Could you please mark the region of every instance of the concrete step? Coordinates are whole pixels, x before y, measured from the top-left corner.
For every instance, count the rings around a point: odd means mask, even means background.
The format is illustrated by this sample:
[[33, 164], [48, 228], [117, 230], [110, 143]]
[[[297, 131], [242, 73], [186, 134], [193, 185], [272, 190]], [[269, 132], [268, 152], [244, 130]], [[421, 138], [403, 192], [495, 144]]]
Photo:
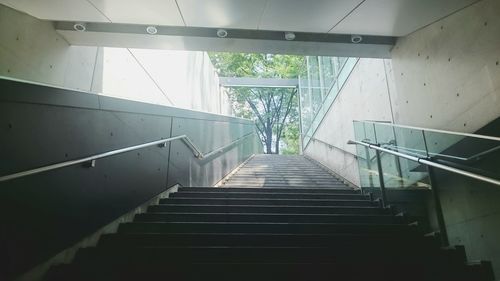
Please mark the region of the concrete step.
[[179, 191], [204, 192], [246, 192], [273, 193], [321, 193], [344, 194], [359, 194], [359, 190], [355, 190], [350, 188], [317, 188], [302, 186], [303, 187], [284, 188], [286, 187], [274, 188], [243, 188], [239, 187], [235, 188], [227, 187], [217, 187], [219, 188], [211, 187], [183, 187], [179, 188]]
[[357, 281], [381, 281], [394, 280], [417, 281], [425, 280], [432, 281], [467, 281], [474, 280], [481, 281], [490, 279], [478, 279], [462, 274], [463, 270], [458, 267], [439, 267], [425, 260], [406, 262], [403, 258], [397, 267], [390, 263], [374, 259], [373, 261], [364, 263], [361, 270], [358, 262], [326, 262], [322, 263], [300, 262], [293, 263], [289, 262], [268, 263], [262, 262], [247, 263], [229, 262], [222, 263], [218, 262], [207, 262], [185, 263], [173, 261], [159, 265], [155, 263], [144, 263], [140, 266], [123, 266], [123, 264], [96, 264], [91, 266], [86, 264], [68, 265], [60, 265], [52, 269], [48, 281], [83, 281], [162, 280], [168, 278], [169, 280], [184, 281], [214, 280], [221, 281], [307, 281], [313, 280], [318, 281], [344, 280]]
[[273, 185], [297, 185], [308, 186], [306, 185], [315, 186], [346, 186], [345, 184], [332, 181], [330, 182], [323, 182], [310, 180], [296, 181], [291, 181], [283, 180], [279, 181], [259, 180], [256, 179], [252, 180], [230, 180], [226, 182], [225, 183], [225, 184], [230, 185], [249, 185], [257, 184], [262, 185], [260, 184]]
[[294, 179], [315, 178], [323, 180], [337, 180], [339, 179], [327, 173], [317, 173], [301, 171], [295, 171], [287, 173], [273, 172], [253, 172], [245, 173], [240, 171], [237, 173], [232, 175], [231, 178], [247, 178], [264, 177], [272, 179], [278, 179], [283, 178]]
[[313, 184], [309, 183], [309, 185], [301, 183], [264, 183], [256, 181], [255, 182], [239, 183], [233, 183], [229, 182], [225, 183], [222, 187], [255, 187], [278, 188], [299, 188], [303, 187], [320, 188], [338, 188], [342, 189], [349, 188], [344, 184], [341, 185], [337, 184]]
[[134, 221], [139, 222], [258, 222], [262, 222], [269, 223], [273, 222], [280, 223], [356, 223], [379, 224], [404, 223], [403, 217], [398, 217], [391, 215], [358, 215], [324, 214], [290, 214], [268, 213], [184, 213], [146, 213], [136, 215]]
[[427, 240], [422, 236], [415, 233], [408, 234], [403, 236], [395, 237], [390, 235], [340, 234], [274, 234], [220, 233], [173, 233], [169, 234], [106, 234], [101, 237], [97, 246], [102, 247], [204, 247], [212, 246], [215, 247], [329, 247], [337, 250], [352, 251], [356, 249], [359, 251], [381, 250], [392, 245], [400, 245], [407, 249], [414, 247], [424, 247], [430, 249], [435, 246], [433, 241]]
[[333, 200], [311, 199], [304, 200], [300, 199], [254, 199], [242, 198], [228, 199], [206, 198], [168, 198], [166, 199], [161, 199], [160, 204], [166, 203], [173, 204], [219, 205], [258, 205], [303, 206], [352, 206], [363, 207], [376, 206], [378, 203], [367, 200]]
[[256, 192], [194, 192], [186, 191], [182, 190], [182, 191], [175, 193], [171, 194], [168, 198], [260, 198], [264, 199], [268, 198], [279, 199], [330, 199], [353, 200], [366, 200], [370, 198], [367, 195], [355, 194], [348, 194], [312, 193], [291, 193], [278, 192], [274, 193], [268, 192], [266, 193]]
[[382, 214], [391, 214], [391, 210], [377, 207], [360, 207], [338, 206], [328, 207], [330, 206], [288, 206], [260, 205], [256, 206], [242, 205], [200, 205], [178, 204], [168, 204], [154, 205], [148, 207], [148, 212], [177, 212], [212, 213], [270, 213], [293, 214], [363, 214], [367, 215]]
[[336, 234], [343, 233], [360, 233], [365, 234], [382, 233], [386, 233], [394, 235], [402, 235], [409, 232], [417, 231], [419, 227], [402, 224], [362, 224], [346, 223], [342, 224], [338, 223], [256, 223], [226, 222], [222, 223], [196, 222], [163, 223], [159, 222], [133, 222], [120, 225], [118, 231], [121, 233], [290, 233], [301, 234], [310, 233], [323, 234], [332, 233]]
[[75, 258], [75, 263], [85, 262], [90, 264], [129, 265], [149, 263], [155, 263], [159, 265], [171, 262], [243, 262], [247, 263], [264, 262], [282, 262], [286, 263], [309, 262], [313, 263], [332, 262], [350, 262], [359, 261], [369, 262], [375, 260], [389, 262], [401, 261], [402, 258], [407, 263], [412, 262], [417, 263], [427, 258], [426, 263], [443, 261], [443, 256], [436, 250], [421, 243], [412, 243], [398, 239], [388, 241], [380, 240], [386, 242], [385, 247], [381, 244], [363, 244], [359, 246], [354, 243], [337, 244], [331, 247], [303, 247], [251, 246], [247, 247], [239, 246], [176, 246], [134, 247], [130, 245], [120, 245], [120, 247], [107, 247], [87, 248], [79, 251]]

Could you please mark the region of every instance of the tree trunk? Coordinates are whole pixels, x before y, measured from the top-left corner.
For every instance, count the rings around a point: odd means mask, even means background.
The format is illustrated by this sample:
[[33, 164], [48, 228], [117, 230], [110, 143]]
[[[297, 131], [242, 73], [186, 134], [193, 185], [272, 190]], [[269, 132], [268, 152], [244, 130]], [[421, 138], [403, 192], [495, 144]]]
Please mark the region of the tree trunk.
[[275, 153], [278, 154], [279, 154], [279, 149], [280, 137], [278, 134], [276, 138], [275, 149]]
[[272, 154], [272, 126], [271, 128], [270, 126], [265, 128], [266, 140], [265, 138], [266, 149], [266, 153], [268, 154]]

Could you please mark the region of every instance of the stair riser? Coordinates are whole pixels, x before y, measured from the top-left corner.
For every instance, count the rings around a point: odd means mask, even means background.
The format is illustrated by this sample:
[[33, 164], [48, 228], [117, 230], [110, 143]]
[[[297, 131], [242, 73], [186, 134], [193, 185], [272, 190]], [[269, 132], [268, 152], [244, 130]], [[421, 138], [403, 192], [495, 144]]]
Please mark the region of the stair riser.
[[359, 251], [371, 248], [381, 250], [385, 247], [393, 247], [399, 244], [408, 250], [411, 248], [415, 249], [425, 247], [431, 248], [432, 245], [428, 243], [420, 236], [414, 235], [406, 235], [402, 237], [394, 237], [387, 235], [355, 235], [351, 234], [341, 235], [261, 235], [235, 234], [231, 235], [217, 234], [207, 234], [203, 235], [182, 233], [181, 234], [163, 235], [144, 234], [130, 235], [106, 235], [99, 240], [98, 247], [181, 247], [185, 246], [202, 247], [214, 246], [223, 247], [328, 247], [335, 248], [337, 252], [341, 249], [352, 251], [356, 249]]
[[223, 187], [219, 188], [209, 187], [183, 187], [178, 189], [180, 191], [203, 192], [245, 192], [274, 193], [278, 192], [285, 193], [316, 193], [329, 194], [327, 193], [336, 194], [359, 194], [358, 190], [349, 189], [345, 188], [341, 189], [312, 188], [235, 188]]
[[387, 216], [319, 216], [310, 215], [312, 216], [286, 215], [260, 215], [256, 214], [248, 215], [241, 215], [237, 214], [233, 215], [219, 214], [140, 214], [136, 216], [134, 221], [141, 222], [265, 222], [288, 223], [355, 223], [378, 224], [383, 224], [402, 223], [401, 217]]
[[166, 203], [177, 204], [189, 204], [212, 205], [263, 205], [308, 206], [356, 206], [361, 207], [376, 206], [377, 203], [366, 200], [355, 201], [353, 200], [307, 200], [271, 200], [264, 199], [260, 200], [244, 199], [189, 199], [171, 198], [166, 199], [161, 199], [160, 204]]
[[119, 225], [119, 232], [126, 233], [282, 233], [311, 234], [315, 233], [320, 234], [358, 233], [362, 234], [381, 233], [397, 235], [401, 235], [416, 230], [405, 225], [367, 225], [345, 224], [281, 224], [271, 223], [267, 224], [237, 223], [128, 223]]
[[[103, 248], [93, 249], [76, 256], [76, 262], [85, 261], [95, 263], [122, 264], [143, 263], [186, 262], [244, 262], [248, 263], [255, 262], [310, 262], [314, 263], [323, 262], [346, 262], [363, 261], [367, 262], [375, 259], [396, 263], [416, 263], [427, 257], [429, 262], [433, 259], [441, 261], [442, 259], [433, 251], [426, 248], [406, 246], [407, 250], [405, 252], [405, 244], [393, 243], [384, 247], [372, 246], [367, 248], [331, 247], [308, 248], [304, 247], [282, 248], [239, 247], [224, 247], [220, 248], [214, 247], [201, 248], [193, 247], [138, 248], [128, 247], [114, 247], [110, 249]], [[406, 256], [404, 262], [400, 260], [401, 256], [409, 251], [413, 252], [411, 256]], [[384, 249], [384, 256], [378, 253]]]
[[279, 188], [292, 188], [297, 187], [297, 188], [310, 186], [308, 187], [323, 188], [338, 188], [345, 189], [346, 187], [345, 185], [323, 184], [315, 184], [310, 182], [304, 183], [270, 183], [252, 182], [238, 183], [226, 182], [223, 187], [231, 187], [248, 188], [256, 187]]
[[170, 195], [170, 198], [243, 198], [266, 199], [327, 199], [331, 200], [335, 199], [340, 200], [366, 200], [370, 198], [364, 195], [348, 194], [308, 194], [304, 193], [300, 194], [273, 193], [219, 193], [207, 192], [203, 193], [185, 192], [178, 192]]
[[304, 207], [276, 206], [220, 206], [198, 205], [176, 205], [165, 204], [161, 205], [153, 205], [148, 208], [148, 212], [196, 212], [201, 213], [205, 212], [212, 213], [219, 213], [223, 212], [228, 213], [267, 213], [300, 214], [364, 214], [368, 215], [383, 214], [390, 214], [390, 210], [371, 207], [310, 207], [302, 206]]

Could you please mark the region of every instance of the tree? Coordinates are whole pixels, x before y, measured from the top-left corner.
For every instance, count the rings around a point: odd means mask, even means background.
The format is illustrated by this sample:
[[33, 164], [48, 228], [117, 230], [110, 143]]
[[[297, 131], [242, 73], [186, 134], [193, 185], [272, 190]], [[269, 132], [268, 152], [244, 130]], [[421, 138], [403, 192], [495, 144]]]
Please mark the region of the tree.
[[[283, 88], [254, 88], [240, 87], [228, 89], [237, 116], [246, 118], [253, 117], [261, 139], [266, 148], [266, 153], [279, 153], [282, 144], [281, 139], [285, 138], [286, 153], [298, 152], [298, 96], [297, 89]], [[300, 56], [257, 54], [219, 53], [211, 53], [210, 56], [220, 75], [226, 77], [280, 78], [297, 78], [303, 68], [304, 59]], [[297, 133], [293, 134], [293, 126]], [[297, 138], [295, 141], [287, 138]]]

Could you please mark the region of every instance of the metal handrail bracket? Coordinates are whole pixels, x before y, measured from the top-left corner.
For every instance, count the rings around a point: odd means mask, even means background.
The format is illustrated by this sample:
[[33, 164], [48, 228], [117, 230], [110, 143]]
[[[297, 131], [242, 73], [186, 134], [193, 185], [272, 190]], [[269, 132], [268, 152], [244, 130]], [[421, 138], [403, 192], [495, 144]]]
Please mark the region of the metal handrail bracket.
[[228, 147], [254, 134], [254, 131], [230, 143], [205, 154], [201, 151], [187, 135], [181, 135], [169, 138], [162, 139], [137, 145], [110, 151], [86, 157], [74, 160], [66, 161], [44, 166], [37, 168], [2, 176], [0, 176], [0, 182], [7, 181], [31, 175], [75, 165], [80, 164], [85, 164], [89, 167], [95, 167], [95, 161], [99, 159], [109, 157], [115, 155], [124, 153], [143, 148], [153, 146], [166, 147], [168, 143], [177, 140], [182, 140], [185, 145], [192, 151], [194, 156], [199, 159], [207, 158], [222, 152]]
[[312, 141], [316, 141], [325, 145], [331, 148], [333, 148], [341, 151], [347, 154], [351, 155], [355, 158], [359, 158], [357, 157], [363, 158], [351, 152], [344, 149], [331, 144], [324, 141], [320, 139], [318, 139], [314, 137], [310, 137], [310, 138]]

